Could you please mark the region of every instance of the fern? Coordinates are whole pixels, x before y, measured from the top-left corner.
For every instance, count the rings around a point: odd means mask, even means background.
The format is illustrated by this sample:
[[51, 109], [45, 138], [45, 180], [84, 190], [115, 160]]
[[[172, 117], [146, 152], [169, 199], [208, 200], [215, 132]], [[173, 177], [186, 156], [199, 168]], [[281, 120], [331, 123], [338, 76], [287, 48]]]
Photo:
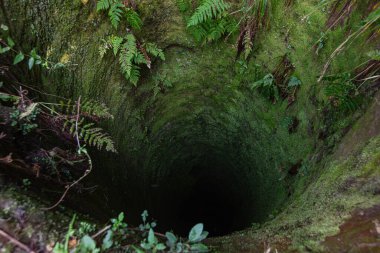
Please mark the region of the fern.
[[189, 27], [198, 25], [214, 18], [216, 18], [226, 11], [230, 6], [229, 4], [224, 2], [224, 0], [204, 0], [200, 6], [199, 6], [191, 17], [187, 25]]
[[[80, 141], [92, 147], [94, 147], [100, 150], [104, 148], [106, 151], [117, 152], [114, 143], [109, 135], [105, 133], [102, 128], [96, 127], [95, 121], [96, 123], [101, 119], [113, 119], [113, 117], [110, 113], [108, 108], [104, 105], [89, 99], [84, 99], [79, 106], [79, 116], [78, 113], [78, 105], [76, 101], [69, 100], [60, 102], [57, 112], [54, 108], [50, 108], [51, 114], [55, 114], [59, 115], [54, 119], [54, 124], [62, 124], [62, 132], [67, 134], [74, 138], [78, 137]], [[80, 119], [77, 123], [77, 116]]]
[[97, 3], [97, 11], [105, 10], [109, 9], [111, 4], [111, 0], [99, 0]]
[[115, 37], [114, 35], [109, 38], [113, 51], [114, 55], [116, 56], [119, 51], [119, 50], [124, 39], [122, 37], [116, 36]]
[[129, 8], [127, 8], [126, 13], [126, 19], [128, 23], [131, 27], [133, 29], [140, 30], [142, 25], [142, 21], [139, 16], [133, 9]]
[[121, 18], [121, 17], [123, 13], [123, 9], [124, 5], [120, 3], [113, 3], [110, 8], [108, 13], [112, 26], [116, 29], [118, 28]]
[[[96, 118], [101, 119], [112, 119], [113, 117], [111, 113], [109, 112], [109, 108], [104, 104], [102, 104], [90, 99], [84, 99], [81, 103], [80, 108], [82, 116], [84, 116], [92, 119]], [[76, 115], [77, 113], [77, 103], [72, 101], [71, 99], [70, 99], [65, 102], [61, 100], [59, 104], [60, 109], [60, 113], [61, 112], [66, 115]]]
[[147, 52], [155, 57], [157, 57], [161, 59], [161, 60], [165, 60], [165, 56], [162, 49], [158, 48], [158, 46], [156, 44], [152, 43], [147, 43], [145, 47]]
[[327, 85], [325, 89], [325, 94], [329, 99], [332, 105], [343, 111], [349, 111], [354, 112], [360, 105], [361, 96], [351, 78], [351, 73], [343, 73], [340, 74], [323, 77], [323, 81], [327, 82]]
[[257, 36], [259, 36], [261, 31], [265, 29], [268, 29], [270, 21], [271, 16], [272, 2], [276, 3], [276, 1], [270, 0], [257, 0], [255, 1], [246, 2], [242, 10], [245, 14], [238, 23], [241, 23], [240, 29], [240, 33], [237, 40], [237, 56], [238, 58], [242, 52], [246, 61], [250, 55], [253, 50], [254, 42]]
[[68, 132], [74, 139], [77, 135], [76, 130], [78, 127], [78, 137], [81, 141], [90, 146], [99, 149], [97, 150], [102, 150], [103, 148], [107, 151], [113, 152], [117, 152], [113, 141], [109, 135], [105, 133], [102, 128], [94, 127], [95, 123], [87, 123], [86, 125], [83, 117], [82, 120], [77, 123], [74, 119], [67, 120], [64, 124], [62, 131], [64, 132]]
[[189, 10], [190, 9], [190, 5], [189, 0], [176, 0], [176, 3], [180, 11], [183, 13]]
[[131, 73], [133, 65], [133, 60], [138, 51], [135, 36], [129, 33], [126, 37], [126, 42], [123, 44], [120, 52], [119, 61], [121, 68], [122, 73], [124, 74], [127, 80], [129, 80], [131, 76]]
[[[151, 66], [151, 60], [148, 54], [158, 57], [163, 60], [165, 60], [164, 52], [153, 43], [147, 43], [144, 48], [135, 37], [132, 32], [127, 29], [129, 33], [124, 37], [112, 35], [102, 40], [103, 42], [99, 49], [99, 53], [102, 59], [107, 52], [111, 47], [114, 55], [119, 57], [119, 62], [121, 71], [124, 76], [128, 80], [134, 85], [136, 86], [140, 77], [140, 65], [146, 65], [149, 69]], [[137, 30], [141, 29], [142, 22], [137, 12], [130, 7], [129, 1], [115, 0], [98, 0], [97, 5], [97, 11], [104, 11], [108, 10], [108, 15], [112, 26], [116, 29], [119, 27], [123, 13], [125, 16], [125, 20], [131, 28]]]

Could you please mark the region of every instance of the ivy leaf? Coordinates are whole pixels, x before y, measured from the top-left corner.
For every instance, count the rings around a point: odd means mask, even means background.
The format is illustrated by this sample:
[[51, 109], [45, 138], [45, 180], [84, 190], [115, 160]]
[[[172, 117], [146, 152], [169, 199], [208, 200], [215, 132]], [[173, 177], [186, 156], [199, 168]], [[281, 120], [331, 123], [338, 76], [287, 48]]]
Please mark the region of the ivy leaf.
[[193, 227], [189, 233], [189, 234], [188, 238], [190, 242], [196, 242], [200, 237], [203, 231], [203, 225], [204, 224], [201, 223], [197, 224]]
[[14, 60], [13, 64], [16, 65], [22, 61], [23, 61], [25, 57], [24, 58], [24, 54], [21, 52], [19, 52], [14, 59]]

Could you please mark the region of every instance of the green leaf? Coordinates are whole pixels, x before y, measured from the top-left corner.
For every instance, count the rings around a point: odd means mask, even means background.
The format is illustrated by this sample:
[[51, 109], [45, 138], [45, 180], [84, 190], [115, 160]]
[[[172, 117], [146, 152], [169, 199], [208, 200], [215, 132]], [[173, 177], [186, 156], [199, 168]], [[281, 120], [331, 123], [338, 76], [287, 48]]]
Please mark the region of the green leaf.
[[29, 71], [30, 70], [33, 68], [35, 61], [36, 60], [32, 57], [31, 57], [28, 62]]
[[0, 100], [5, 102], [7, 101], [11, 101], [14, 97], [14, 96], [4, 93], [0, 92]]
[[209, 251], [207, 246], [203, 244], [199, 243], [197, 244], [191, 245], [191, 248], [189, 248], [193, 251], [200, 252], [207, 252]]
[[19, 63], [25, 59], [23, 58], [25, 58], [23, 53], [21, 52], [19, 52], [14, 59], [14, 60], [13, 64], [15, 65]]
[[206, 239], [209, 233], [207, 231], [203, 231], [200, 237], [199, 237], [198, 241], [202, 241], [202, 240]]
[[148, 216], [148, 211], [146, 210], [145, 209], [141, 215], [143, 222], [145, 223]]
[[300, 82], [302, 81], [297, 78], [298, 77], [292, 76], [289, 81], [288, 86], [289, 88], [294, 87], [300, 86], [302, 83]]
[[166, 232], [165, 235], [169, 242], [169, 243], [174, 245], [177, 241], [177, 237], [172, 233], [170, 232]]
[[190, 230], [188, 238], [190, 242], [196, 242], [200, 237], [203, 231], [203, 225], [204, 224], [201, 223], [197, 224]]
[[160, 243], [156, 245], [155, 249], [158, 250], [163, 250], [167, 247], [162, 243]]
[[9, 36], [7, 39], [8, 46], [12, 48], [15, 44], [15, 43]]
[[111, 248], [113, 244], [113, 239], [112, 241], [113, 234], [112, 230], [108, 230], [107, 234], [106, 235], [103, 240], [102, 245], [102, 250], [106, 250]]
[[6, 47], [2, 48], [0, 45], [0, 54], [2, 54], [9, 51], [11, 48], [10, 47]]
[[0, 28], [5, 31], [8, 31], [9, 30], [8, 26], [7, 26], [3, 24], [1, 24]]
[[140, 245], [143, 249], [148, 250], [150, 250], [151, 249], [153, 245], [149, 244], [151, 243], [142, 242]]
[[148, 235], [148, 242], [149, 244], [153, 244], [157, 243], [157, 238], [155, 237], [153, 229], [150, 229]]
[[80, 244], [79, 246], [80, 252], [93, 252], [91, 253], [99, 252], [98, 248], [97, 250], [96, 247], [96, 243], [90, 236], [86, 235], [80, 240]]
[[122, 222], [124, 219], [124, 214], [122, 211], [118, 216], [118, 221]]
[[144, 253], [146, 252], [140, 249], [135, 246], [132, 245], [132, 247], [136, 252], [137, 253]]

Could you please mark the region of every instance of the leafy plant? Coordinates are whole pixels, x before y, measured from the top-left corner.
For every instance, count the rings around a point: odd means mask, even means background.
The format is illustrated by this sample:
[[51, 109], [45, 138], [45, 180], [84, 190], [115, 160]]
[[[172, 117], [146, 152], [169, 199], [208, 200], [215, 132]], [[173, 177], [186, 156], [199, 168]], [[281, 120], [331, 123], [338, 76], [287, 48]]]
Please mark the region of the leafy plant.
[[111, 23], [114, 28], [116, 29], [118, 28], [122, 18], [122, 16], [125, 16], [125, 20], [126, 20], [128, 25], [133, 29], [139, 30], [141, 28], [142, 22], [139, 16], [135, 11], [135, 10], [126, 4], [125, 4], [120, 0], [99, 0], [97, 3], [97, 11], [108, 11], [108, 15]]
[[20, 50], [15, 48], [16, 44], [12, 38], [8, 34], [9, 28], [5, 25], [1, 25], [0, 28], [3, 32], [4, 38], [0, 37], [0, 54], [10, 53], [14, 55], [13, 60], [13, 65], [18, 65], [26, 59], [28, 59], [27, 64], [30, 71], [34, 66], [39, 65], [47, 69], [56, 69], [66, 66], [62, 63], [55, 63], [51, 62], [46, 59], [42, 58], [37, 52], [36, 48], [32, 49], [29, 54], [25, 53]]
[[69, 253], [69, 243], [70, 239], [74, 234], [75, 233], [74, 224], [76, 217], [76, 215], [74, 215], [70, 223], [69, 228], [66, 234], [64, 243], [56, 243], [53, 250], [54, 253]]
[[[226, 34], [231, 33], [236, 30], [237, 26], [235, 19], [228, 15], [226, 11], [230, 8], [230, 4], [222, 0], [204, 0], [196, 9], [192, 15], [187, 19], [187, 26], [189, 31], [194, 37], [197, 42], [210, 42], [215, 41], [221, 38]], [[189, 2], [184, 0], [176, 1], [178, 6], [181, 11], [185, 11], [189, 9]]]
[[[148, 213], [145, 209], [141, 216], [144, 223], [138, 228], [128, 227], [124, 220], [124, 213], [120, 213], [118, 217], [110, 220], [112, 224], [106, 227], [93, 236], [85, 235], [79, 231], [83, 225], [80, 225], [79, 230], [74, 229], [75, 216], [70, 224], [67, 234], [63, 243], [56, 243], [53, 252], [56, 253], [89, 253], [106, 252], [116, 250], [127, 252], [145, 253], [164, 252], [188, 253], [193, 252], [209, 252], [208, 247], [201, 242], [208, 237], [208, 232], [204, 231], [202, 223], [197, 224], [191, 229], [187, 238], [181, 238], [170, 232], [163, 234], [158, 233], [154, 231], [155, 223], [148, 221]], [[99, 241], [96, 237], [104, 233], [103, 239]], [[79, 240], [74, 239], [81, 235]], [[73, 238], [75, 243], [70, 243]]]
[[201, 4], [195, 11], [188, 22], [187, 26], [189, 27], [198, 25], [214, 18], [217, 18], [221, 16], [230, 6], [231, 5], [227, 3], [222, 0], [203, 0]]
[[[152, 60], [149, 55], [160, 58], [162, 60], [166, 60], [163, 52], [155, 43], [149, 43], [143, 44], [139, 42], [131, 30], [127, 29], [128, 33], [124, 36], [111, 35], [107, 37], [99, 48], [99, 52], [102, 59], [109, 49], [112, 49], [114, 56], [118, 56], [121, 71], [125, 78], [135, 86], [136, 86], [140, 78], [140, 73], [141, 65], [145, 65], [150, 69]], [[123, 15], [127, 24], [131, 29], [140, 30], [142, 25], [142, 21], [136, 11], [130, 5], [128, 1], [114, 0], [99, 0], [97, 3], [97, 11], [108, 11], [108, 15], [111, 23], [114, 28], [117, 29], [122, 20]]]
[[241, 24], [240, 29], [240, 33], [238, 37], [237, 44], [237, 58], [243, 53], [245, 59], [248, 59], [252, 52], [255, 40], [260, 31], [269, 27], [270, 17], [271, 0], [260, 0], [252, 1], [244, 0], [243, 6], [241, 10], [244, 14], [242, 18], [240, 19], [239, 24]]
[[20, 106], [13, 111], [10, 115], [11, 120], [11, 126], [15, 127], [18, 126], [18, 129], [21, 130], [23, 135], [25, 135], [29, 133], [38, 127], [36, 123], [36, 118], [39, 112], [37, 107], [38, 103], [33, 103], [22, 109], [21, 108]]
[[165, 60], [165, 56], [163, 52], [156, 44], [152, 43], [147, 43], [142, 45], [131, 32], [124, 37], [120, 37], [115, 35], [108, 36], [99, 49], [99, 52], [102, 58], [110, 48], [112, 50], [114, 55], [119, 57], [119, 62], [121, 71], [127, 80], [129, 80], [132, 84], [136, 86], [140, 77], [140, 65], [144, 65], [150, 68], [151, 66], [151, 59], [149, 55], [160, 58], [161, 60]]
[[361, 98], [360, 94], [357, 89], [357, 87], [353, 81], [350, 73], [341, 73], [343, 74], [338, 74], [324, 77], [322, 80], [328, 84], [325, 88], [325, 94], [333, 106], [343, 111], [355, 111], [359, 107]]
[[274, 76], [272, 74], [268, 74], [261, 79], [253, 83], [249, 86], [252, 90], [256, 89], [262, 94], [266, 97], [274, 102], [280, 99], [279, 91], [277, 85], [276, 85]]
[[[348, 36], [346, 38], [332, 53], [324, 66], [324, 67], [318, 80], [318, 82], [324, 80], [325, 75], [334, 59], [341, 53], [347, 49], [350, 45], [352, 43], [357, 39], [367, 33], [376, 33], [378, 30], [380, 26], [380, 6], [376, 5], [375, 4], [374, 8], [369, 14], [362, 22], [360, 26], [353, 32]], [[336, 1], [337, 4], [339, 4], [339, 1]]]
[[162, 92], [163, 94], [166, 90], [173, 87], [172, 81], [171, 83], [166, 76], [159, 75], [153, 77], [154, 83], [153, 92], [153, 96], [156, 97], [158, 93]]
[[113, 117], [109, 112], [107, 107], [94, 102], [90, 100], [85, 100], [83, 104], [81, 104], [79, 99], [75, 104], [69, 100], [66, 103], [61, 101], [61, 103], [56, 106], [62, 110], [57, 112], [56, 107], [50, 107], [50, 113], [57, 114], [56, 121], [62, 125], [61, 131], [70, 134], [73, 138], [77, 138], [90, 146], [95, 147], [100, 151], [103, 147], [106, 151], [117, 152], [112, 139], [108, 134], [104, 132], [102, 128], [96, 126], [94, 122], [96, 122], [102, 119], [108, 119]]

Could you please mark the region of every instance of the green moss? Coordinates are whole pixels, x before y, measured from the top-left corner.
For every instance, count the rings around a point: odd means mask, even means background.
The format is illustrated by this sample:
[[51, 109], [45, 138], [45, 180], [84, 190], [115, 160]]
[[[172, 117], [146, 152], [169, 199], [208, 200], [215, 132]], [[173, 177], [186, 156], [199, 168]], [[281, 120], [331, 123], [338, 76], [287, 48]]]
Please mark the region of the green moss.
[[[291, 8], [285, 10], [283, 4], [279, 4], [274, 11], [269, 30], [260, 34], [256, 42], [254, 54], [246, 68], [235, 59], [236, 51], [233, 41], [223, 41], [201, 46], [195, 45], [176, 6], [174, 1], [144, 0], [138, 6], [144, 21], [144, 29], [136, 34], [145, 40], [156, 42], [165, 49], [166, 62], [154, 62], [152, 69], [143, 69], [141, 82], [136, 89], [126, 82], [120, 73], [117, 61], [111, 54], [100, 60], [98, 50], [101, 39], [112, 33], [125, 33], [113, 29], [102, 15], [96, 13], [94, 4], [82, 5], [79, 0], [75, 4], [59, 1], [41, 1], [40, 5], [24, 10], [14, 1], [8, 1], [7, 6], [11, 13], [19, 13], [14, 27], [22, 27], [19, 23], [24, 20], [35, 28], [24, 27], [15, 36], [26, 46], [36, 38], [41, 43], [40, 48], [47, 51], [52, 61], [60, 61], [66, 54], [73, 65], [52, 73], [43, 73], [42, 81], [46, 91], [74, 98], [81, 96], [94, 98], [106, 103], [112, 110], [116, 120], [105, 125], [117, 141], [119, 152], [117, 157], [100, 154], [94, 158], [96, 166], [94, 180], [108, 191], [111, 205], [117, 210], [126, 209], [136, 214], [148, 207], [154, 210], [178, 200], [195, 186], [197, 178], [191, 175], [195, 166], [219, 166], [211, 171], [217, 175], [226, 173], [231, 179], [227, 188], [246, 200], [240, 209], [244, 224], [238, 224], [239, 229], [251, 222], [261, 222], [283, 210], [276, 219], [266, 224], [263, 229], [245, 235], [255, 239], [267, 236], [277, 238], [292, 233], [294, 246], [315, 248], [323, 236], [336, 232], [339, 221], [365, 197], [369, 206], [377, 199], [360, 192], [335, 192], [349, 178], [373, 178], [378, 172], [379, 157], [375, 150], [365, 149], [358, 162], [357, 156], [341, 164], [314, 164], [313, 154], [327, 146], [332, 149], [342, 137], [345, 128], [351, 125], [360, 113], [325, 120], [321, 110], [325, 107], [323, 87], [317, 80], [329, 56], [346, 37], [347, 26], [327, 33], [327, 41], [317, 56], [314, 46], [325, 29], [326, 10], [317, 5], [317, 1], [299, 1]], [[249, 85], [266, 74], [273, 72], [284, 55], [288, 55], [302, 84], [295, 103], [289, 107], [286, 99], [275, 104], [250, 89]], [[338, 73], [351, 70], [364, 60], [363, 53], [368, 49], [358, 40], [334, 60], [328, 73]], [[173, 84], [172, 88], [164, 89], [154, 96], [157, 76], [165, 77]], [[288, 132], [287, 120], [294, 117], [301, 121], [294, 134]], [[316, 135], [322, 127], [332, 129], [330, 138], [323, 142]], [[301, 161], [302, 165], [297, 176], [290, 176], [288, 170]], [[361, 16], [359, 10], [349, 22], [352, 26]], [[40, 12], [45, 13], [49, 20], [44, 20]]]

